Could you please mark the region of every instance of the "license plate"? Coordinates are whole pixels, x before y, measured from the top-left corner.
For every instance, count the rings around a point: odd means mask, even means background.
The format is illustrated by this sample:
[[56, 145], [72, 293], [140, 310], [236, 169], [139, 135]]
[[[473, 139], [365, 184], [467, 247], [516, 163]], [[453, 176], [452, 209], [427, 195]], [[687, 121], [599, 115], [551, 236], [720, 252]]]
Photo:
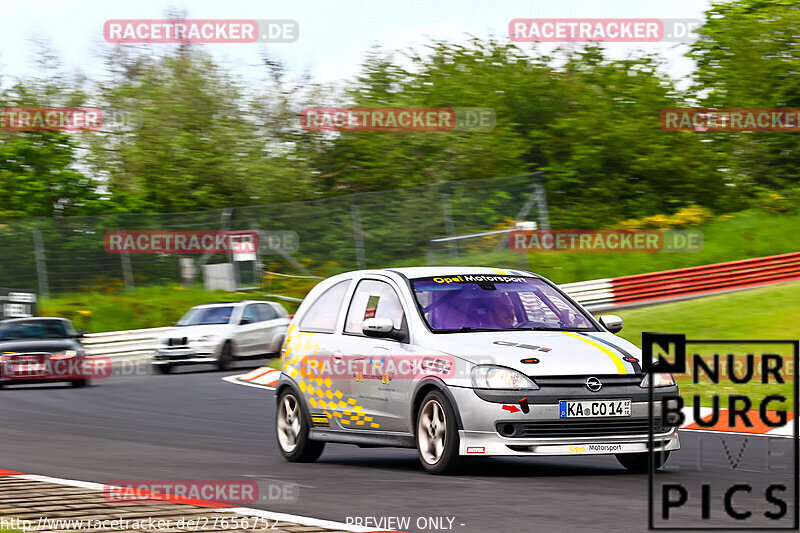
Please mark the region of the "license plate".
[[623, 400], [563, 400], [559, 402], [561, 418], [621, 417], [627, 417], [631, 416], [631, 399], [625, 399]]
[[40, 364], [36, 363], [21, 363], [23, 364], [10, 365], [9, 370], [9, 374], [30, 374], [41, 373], [46, 369], [45, 365]]

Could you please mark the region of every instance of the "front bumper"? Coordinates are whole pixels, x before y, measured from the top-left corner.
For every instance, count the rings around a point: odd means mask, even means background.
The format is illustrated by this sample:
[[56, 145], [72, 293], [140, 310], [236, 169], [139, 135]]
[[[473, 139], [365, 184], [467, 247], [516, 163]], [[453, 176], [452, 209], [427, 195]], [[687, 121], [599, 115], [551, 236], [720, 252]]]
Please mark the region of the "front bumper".
[[218, 358], [215, 350], [206, 348], [201, 349], [189, 347], [181, 348], [157, 349], [151, 362], [154, 365], [179, 365], [192, 364], [213, 363], [217, 362]]
[[[608, 422], [609, 426], [619, 427], [618, 421], [636, 423], [637, 430], [626, 429], [621, 433], [612, 428], [607, 433], [584, 427], [578, 429], [572, 420], [565, 420], [560, 417], [558, 400], [549, 396], [536, 398], [543, 403], [530, 403], [528, 413], [513, 408], [519, 405], [499, 403], [485, 400], [469, 388], [449, 387], [458, 409], [463, 426], [460, 430], [460, 455], [475, 456], [586, 455], [648, 452], [649, 443], [648, 427], [649, 403], [639, 398], [631, 399], [631, 417], [586, 418], [590, 424]], [[660, 427], [661, 405], [657, 400], [653, 405], [654, 425], [658, 425], [653, 437], [653, 451], [671, 451], [681, 449], [677, 428]], [[535, 427], [537, 423], [548, 426], [549, 430], [541, 432], [554, 436], [505, 436], [499, 432], [506, 424]], [[613, 399], [630, 398], [630, 395], [598, 395], [596, 399]], [[560, 427], [561, 423], [566, 430], [553, 432], [553, 427]], [[565, 393], [560, 399], [567, 400], [574, 399]]]
[[[593, 455], [627, 453], [643, 453], [648, 451], [648, 435], [629, 435], [617, 437], [608, 436], [598, 437], [585, 437], [550, 439], [519, 439], [505, 438], [494, 432], [470, 431], [460, 430], [460, 455], [518, 456], [541, 455], [545, 456], [560, 455]], [[677, 429], [673, 429], [670, 433], [654, 435], [654, 444], [653, 451], [671, 451], [680, 449], [680, 442]]]

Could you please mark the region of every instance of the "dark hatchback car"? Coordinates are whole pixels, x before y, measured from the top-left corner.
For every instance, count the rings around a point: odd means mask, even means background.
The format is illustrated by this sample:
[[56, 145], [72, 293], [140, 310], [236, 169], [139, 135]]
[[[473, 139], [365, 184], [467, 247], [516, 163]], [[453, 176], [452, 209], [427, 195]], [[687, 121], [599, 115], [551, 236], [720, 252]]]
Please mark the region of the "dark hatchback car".
[[77, 387], [86, 386], [89, 382], [86, 367], [85, 351], [78, 339], [85, 333], [75, 330], [69, 320], [61, 318], [34, 317], [11, 319], [0, 321], [0, 386], [11, 384], [26, 384], [59, 381], [68, 382]]

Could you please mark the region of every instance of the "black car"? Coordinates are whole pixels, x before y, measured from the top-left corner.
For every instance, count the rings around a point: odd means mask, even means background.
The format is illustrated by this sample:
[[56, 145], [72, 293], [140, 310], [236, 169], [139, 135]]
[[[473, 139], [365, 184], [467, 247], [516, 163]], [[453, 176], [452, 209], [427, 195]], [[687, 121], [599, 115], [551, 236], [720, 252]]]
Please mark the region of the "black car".
[[89, 382], [84, 348], [78, 340], [85, 332], [75, 330], [69, 320], [63, 318], [43, 317], [11, 319], [0, 321], [0, 387], [7, 384], [38, 383], [56, 381], [70, 382], [75, 387], [86, 386]]

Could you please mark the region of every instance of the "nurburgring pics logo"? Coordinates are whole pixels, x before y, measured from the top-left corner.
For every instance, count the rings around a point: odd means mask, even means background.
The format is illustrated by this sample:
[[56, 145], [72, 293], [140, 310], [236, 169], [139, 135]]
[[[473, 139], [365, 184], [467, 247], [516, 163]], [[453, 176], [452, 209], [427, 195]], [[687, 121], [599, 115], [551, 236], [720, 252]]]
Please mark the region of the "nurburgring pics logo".
[[649, 468], [649, 489], [648, 519], [650, 530], [797, 530], [800, 520], [798, 492], [800, 488], [800, 455], [798, 413], [799, 388], [795, 373], [800, 355], [800, 342], [795, 340], [745, 339], [688, 340], [684, 334], [642, 333], [642, 367], [646, 374], [680, 385], [680, 393], [654, 395], [659, 379], [648, 379], [649, 412], [657, 418], [649, 427], [649, 449], [651, 466], [656, 464], [663, 438], [655, 428], [658, 418], [661, 426], [680, 426], [684, 443], [691, 443], [691, 450], [681, 451], [682, 461], [665, 465], [666, 475], [654, 475], [654, 468]]
[[710, 108], [687, 108], [683, 109], [666, 109], [661, 112], [659, 120], [662, 130], [671, 132], [800, 132], [800, 108], [768, 109], [744, 108], [714, 109]]
[[493, 109], [483, 108], [445, 108], [357, 107], [348, 108], [330, 107], [307, 107], [300, 112], [300, 123], [302, 128], [309, 131], [425, 131], [429, 132], [444, 131], [489, 131], [496, 126], [496, 117]]
[[103, 113], [99, 108], [79, 107], [2, 107], [0, 111], [0, 131], [99, 131], [103, 125]]
[[511, 251], [533, 253], [541, 252], [620, 253], [685, 253], [702, 251], [704, 242], [702, 230], [569, 230], [516, 230], [509, 233], [508, 244]]
[[103, 33], [105, 41], [113, 43], [283, 43], [296, 42], [299, 37], [299, 25], [297, 21], [285, 19], [277, 20], [265, 20], [237, 19], [233, 20], [213, 19], [178, 20], [170, 19], [114, 19], [104, 22]]
[[684, 42], [694, 40], [697, 36], [695, 30], [703, 24], [700, 19], [679, 19], [595, 18], [572, 18], [564, 19], [542, 18], [517, 18], [510, 21], [508, 27], [509, 38], [515, 42]]
[[117, 230], [107, 232], [104, 237], [104, 247], [107, 253], [114, 254], [242, 254], [255, 253], [258, 249], [258, 233], [254, 231], [207, 231], [199, 230], [177, 231], [160, 231], [154, 230], [138, 231]]

